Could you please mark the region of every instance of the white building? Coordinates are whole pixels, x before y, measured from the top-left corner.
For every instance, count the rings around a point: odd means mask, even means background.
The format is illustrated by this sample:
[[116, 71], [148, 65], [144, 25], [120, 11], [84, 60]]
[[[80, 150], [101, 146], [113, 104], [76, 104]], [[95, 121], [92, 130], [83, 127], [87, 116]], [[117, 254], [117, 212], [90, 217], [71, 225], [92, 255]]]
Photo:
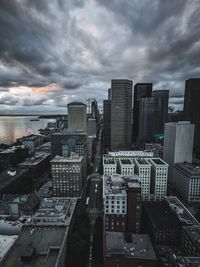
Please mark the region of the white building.
[[151, 164], [144, 158], [139, 158], [134, 160], [135, 164], [135, 171], [139, 178], [141, 185], [141, 195], [143, 200], [150, 200], [150, 193], [151, 175]]
[[141, 188], [138, 177], [137, 175], [128, 176], [117, 174], [112, 175], [103, 175], [103, 191], [104, 213], [104, 225], [106, 231], [117, 231], [122, 232], [126, 231], [131, 232], [139, 232], [140, 223], [141, 203]]
[[134, 175], [134, 169], [135, 165], [132, 160], [128, 159], [120, 159], [119, 162], [120, 173], [124, 175]]
[[193, 146], [194, 134], [194, 124], [190, 124], [192, 123], [188, 121], [178, 121], [180, 122], [175, 122], [165, 123], [164, 137], [164, 144], [163, 157], [164, 161], [168, 163], [169, 165], [169, 182], [172, 183], [173, 181], [173, 173], [174, 165], [175, 163], [186, 162], [184, 161], [191, 163], [192, 161]]
[[154, 158], [152, 152], [134, 151], [121, 151], [117, 152], [110, 152], [103, 157], [103, 175], [112, 175], [116, 174], [131, 175], [137, 174], [139, 176], [139, 180], [141, 184], [141, 194], [142, 200], [161, 200], [167, 194], [168, 166], [164, 161], [159, 158]]
[[190, 163], [184, 162], [186, 163], [179, 163], [175, 164], [174, 169], [174, 175], [173, 184], [175, 188], [182, 197], [188, 204], [195, 203], [200, 203], [200, 166]]
[[151, 195], [154, 200], [162, 200], [165, 195], [166, 197], [167, 193], [167, 187], [168, 169], [169, 165], [159, 158], [153, 158], [155, 159], [150, 159], [149, 162], [150, 162], [152, 167], [151, 184]]

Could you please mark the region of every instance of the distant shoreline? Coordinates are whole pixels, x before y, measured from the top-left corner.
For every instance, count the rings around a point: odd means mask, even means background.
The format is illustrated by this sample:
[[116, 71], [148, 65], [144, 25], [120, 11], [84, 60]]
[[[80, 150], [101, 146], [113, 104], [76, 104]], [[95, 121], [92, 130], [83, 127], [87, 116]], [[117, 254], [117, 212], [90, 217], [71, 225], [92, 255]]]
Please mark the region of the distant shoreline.
[[1, 115], [0, 113], [0, 117], [37, 117], [42, 119], [43, 118], [51, 118], [66, 117], [64, 116], [68, 117], [67, 116], [66, 114], [55, 114], [57, 115], [53, 114], [46, 115], [36, 114], [28, 114], [30, 115], [24, 114], [14, 114], [16, 115], [11, 114], [7, 114], [3, 115], [3, 114]]

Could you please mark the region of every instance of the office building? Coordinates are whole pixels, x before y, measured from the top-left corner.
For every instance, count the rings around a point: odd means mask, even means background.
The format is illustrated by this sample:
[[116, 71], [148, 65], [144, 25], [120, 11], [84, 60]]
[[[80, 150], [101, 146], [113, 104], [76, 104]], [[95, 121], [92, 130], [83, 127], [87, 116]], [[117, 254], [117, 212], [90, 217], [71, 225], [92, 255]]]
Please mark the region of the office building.
[[181, 202], [177, 197], [172, 196], [166, 197], [161, 201], [147, 202], [147, 201], [143, 203], [142, 216], [142, 224], [141, 228], [143, 233], [149, 234], [149, 235], [154, 246], [171, 246], [176, 248], [181, 249], [181, 243], [183, 231], [183, 227], [189, 227], [199, 225], [198, 221], [194, 217], [188, 210]]
[[116, 232], [105, 232], [104, 253], [104, 266], [107, 267], [125, 266], [128, 267], [140, 267], [138, 266], [147, 267], [157, 267], [157, 258], [153, 247], [148, 235], [140, 234], [130, 234], [127, 236], [122, 233]]
[[137, 158], [139, 159], [134, 159], [135, 165], [135, 172], [139, 177], [141, 185], [141, 192], [142, 200], [150, 200], [151, 196], [150, 188], [151, 182], [151, 165], [147, 159], [143, 158]]
[[132, 130], [132, 81], [124, 79], [115, 79], [117, 80], [112, 80], [111, 85], [111, 98], [112, 96], [111, 103], [111, 150], [113, 150], [121, 148], [130, 148], [131, 144]]
[[12, 267], [28, 266], [32, 267], [38, 266], [38, 267], [42, 266], [55, 267], [68, 266], [67, 257], [66, 257], [68, 248], [67, 245], [69, 241], [69, 237], [73, 226], [75, 214], [75, 209], [77, 201], [74, 199], [62, 199], [64, 198], [56, 199], [48, 199], [43, 201], [40, 208], [33, 218], [34, 220], [29, 224], [24, 226], [19, 236], [4, 258], [2, 262], [2, 266], [7, 267], [7, 266]]
[[87, 135], [90, 136], [96, 136], [97, 134], [97, 124], [96, 119], [92, 117], [88, 117], [87, 120]]
[[174, 122], [166, 123], [165, 126], [164, 137], [165, 135], [164, 142], [163, 158], [169, 165], [169, 182], [172, 183], [173, 181], [173, 174], [174, 164], [176, 163], [187, 162], [191, 163], [192, 161], [193, 146], [194, 130], [194, 125], [187, 121], [179, 121], [178, 123]]
[[173, 212], [169, 207], [169, 206], [166, 201], [162, 201], [160, 202], [156, 201], [152, 202], [146, 201], [143, 203], [142, 214], [142, 232], [149, 235], [152, 242], [154, 246], [160, 245], [165, 246], [172, 246], [177, 247], [179, 244], [181, 237], [181, 229], [178, 221], [175, 214]]
[[87, 132], [87, 128], [86, 117], [87, 107], [84, 103], [80, 102], [72, 102], [67, 105], [68, 109], [68, 128], [73, 129], [79, 131], [77, 132], [85, 133]]
[[194, 151], [199, 158], [200, 156], [200, 107], [199, 103], [200, 95], [200, 78], [194, 78], [186, 80], [185, 87], [184, 106], [184, 112], [185, 120], [191, 121], [195, 126], [194, 141]]
[[28, 148], [22, 145], [18, 145], [20, 146], [12, 146], [8, 148], [4, 149], [0, 149], [0, 171], [2, 171], [6, 170], [10, 168], [16, 167], [18, 163], [22, 162], [27, 156], [28, 158]]
[[167, 193], [167, 189], [168, 173], [168, 169], [169, 165], [159, 158], [153, 158], [155, 159], [150, 159], [149, 161], [152, 167], [151, 172], [151, 193], [154, 197], [155, 200], [162, 200], [165, 195], [166, 197]]
[[84, 188], [85, 181], [83, 177], [82, 165], [83, 163], [83, 157], [72, 153], [70, 157], [67, 158], [65, 157], [56, 156], [55, 158], [51, 160], [51, 170], [53, 189], [53, 195], [57, 197], [75, 197], [80, 198], [82, 194], [83, 186]]
[[183, 232], [181, 245], [184, 252], [184, 255], [188, 256], [199, 257], [200, 257], [200, 225], [191, 225], [193, 226], [189, 226], [183, 227]]
[[141, 199], [141, 187], [137, 175], [128, 176], [118, 175], [104, 175], [103, 180], [103, 190], [104, 212], [104, 223], [106, 231], [113, 231], [138, 233], [140, 228]]
[[19, 164], [17, 165], [22, 169], [29, 169], [31, 174], [29, 178], [29, 183], [32, 184], [33, 191], [39, 189], [42, 184], [47, 181], [48, 176], [49, 178], [50, 170], [50, 163], [51, 155], [48, 150], [47, 152], [43, 151], [36, 151], [32, 156], [27, 158], [22, 162]]
[[147, 97], [151, 97], [152, 93], [152, 83], [136, 83], [134, 87], [134, 95], [133, 112], [133, 141], [136, 141], [138, 137], [139, 125], [139, 104], [142, 99], [143, 98]]
[[196, 164], [184, 162], [185, 163], [178, 163], [174, 165], [174, 174], [173, 185], [178, 194], [185, 202], [189, 204], [196, 203], [200, 203], [200, 166]]
[[120, 151], [116, 152], [110, 152], [103, 156], [103, 175], [122, 174], [126, 175], [130, 174], [131, 175], [136, 174], [139, 176], [139, 180], [141, 184], [141, 196], [142, 200], [159, 200], [163, 199], [166, 195], [167, 191], [168, 171], [168, 164], [159, 158], [154, 157], [153, 152], [135, 151]]
[[161, 134], [163, 131], [163, 114], [162, 116], [163, 108], [163, 102], [161, 98], [153, 97], [144, 97], [146, 98], [142, 98], [139, 102], [139, 121], [138, 136], [137, 143], [155, 142], [155, 135], [157, 134]]
[[35, 151], [37, 147], [42, 145], [43, 143], [43, 137], [41, 135], [37, 135], [31, 134], [33, 135], [24, 136], [21, 138], [17, 139], [17, 142], [21, 142], [23, 146], [29, 147], [28, 148], [31, 153]]
[[72, 214], [73, 214], [76, 206], [77, 200], [76, 198], [50, 197], [52, 198], [46, 198], [42, 200], [40, 205], [36, 212], [32, 215], [30, 222], [31, 225], [46, 226], [68, 226], [71, 213]]
[[159, 98], [163, 99], [162, 100], [162, 113], [161, 111], [162, 117], [162, 134], [164, 131], [164, 125], [168, 120], [168, 111], [169, 95], [169, 90], [156, 90], [152, 92], [152, 97]]
[[104, 100], [103, 103], [103, 113], [104, 117], [103, 124], [103, 140], [104, 148], [106, 149], [110, 149], [111, 141], [111, 100]]
[[119, 162], [119, 166], [118, 164], [119, 169], [119, 173], [123, 175], [134, 175], [134, 169], [135, 165], [132, 160], [128, 159], [120, 159]]
[[53, 133], [51, 136], [51, 159], [55, 158], [55, 156], [69, 157], [72, 152], [74, 152], [79, 155], [83, 157], [83, 174], [85, 179], [87, 175], [87, 138], [85, 134], [80, 134], [75, 131], [66, 130], [66, 131], [59, 132], [57, 133]]

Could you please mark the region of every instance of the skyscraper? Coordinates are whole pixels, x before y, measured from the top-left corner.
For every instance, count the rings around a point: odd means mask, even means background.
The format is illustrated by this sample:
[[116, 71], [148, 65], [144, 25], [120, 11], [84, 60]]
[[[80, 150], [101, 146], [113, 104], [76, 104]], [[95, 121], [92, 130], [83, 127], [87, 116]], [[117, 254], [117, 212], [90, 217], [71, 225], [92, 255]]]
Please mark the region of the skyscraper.
[[132, 131], [132, 82], [131, 80], [123, 79], [114, 79], [116, 80], [112, 80], [111, 85], [111, 148], [112, 150], [122, 148], [126, 148], [130, 147], [131, 143]]
[[104, 100], [103, 103], [103, 112], [104, 116], [103, 131], [103, 139], [104, 147], [109, 149], [110, 148], [111, 136], [111, 100]]
[[152, 97], [154, 97], [161, 98], [162, 100], [162, 132], [164, 132], [164, 122], [165, 124], [168, 120], [168, 111], [169, 95], [169, 90], [156, 90], [152, 92]]
[[162, 106], [163, 102], [161, 98], [149, 97], [144, 97], [146, 98], [142, 98], [139, 102], [139, 123], [138, 140], [136, 140], [140, 143], [150, 142], [154, 142], [155, 140], [155, 135], [163, 132], [163, 123], [162, 110]]
[[200, 78], [192, 78], [188, 80], [186, 80], [185, 87], [184, 109], [184, 112], [185, 120], [188, 120], [195, 124], [194, 144], [194, 151], [200, 159]]
[[151, 97], [152, 91], [152, 83], [136, 83], [134, 87], [134, 98], [133, 115], [133, 139], [135, 142], [138, 136], [139, 126], [139, 104], [141, 99], [145, 97]]
[[168, 123], [165, 124], [164, 139], [164, 145], [163, 158], [169, 165], [169, 182], [172, 183], [173, 181], [173, 174], [174, 164], [177, 163], [186, 162], [184, 161], [191, 163], [192, 161], [193, 142], [194, 134], [194, 125], [187, 121], [179, 121], [178, 123], [174, 122]]
[[68, 128], [74, 129], [80, 132], [86, 133], [87, 129], [86, 118], [87, 107], [84, 103], [80, 102], [72, 102], [67, 105], [68, 109]]

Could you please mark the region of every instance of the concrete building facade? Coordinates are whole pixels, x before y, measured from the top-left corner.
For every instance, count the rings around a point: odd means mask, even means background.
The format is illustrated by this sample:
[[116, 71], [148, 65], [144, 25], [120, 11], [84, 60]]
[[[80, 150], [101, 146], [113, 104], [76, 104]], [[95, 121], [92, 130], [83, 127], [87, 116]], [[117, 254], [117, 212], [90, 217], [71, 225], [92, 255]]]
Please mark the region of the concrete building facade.
[[79, 132], [86, 133], [87, 131], [87, 124], [86, 119], [87, 107], [84, 103], [80, 102], [72, 102], [67, 105], [68, 111], [68, 128], [77, 130]]
[[191, 163], [192, 161], [193, 148], [194, 128], [194, 124], [192, 124], [188, 121], [180, 121], [178, 122], [173, 122], [167, 123], [165, 124], [164, 139], [164, 143], [163, 158], [169, 165], [169, 182], [172, 183], [173, 181], [173, 172], [174, 164], [177, 163], [186, 162], [184, 161]]

